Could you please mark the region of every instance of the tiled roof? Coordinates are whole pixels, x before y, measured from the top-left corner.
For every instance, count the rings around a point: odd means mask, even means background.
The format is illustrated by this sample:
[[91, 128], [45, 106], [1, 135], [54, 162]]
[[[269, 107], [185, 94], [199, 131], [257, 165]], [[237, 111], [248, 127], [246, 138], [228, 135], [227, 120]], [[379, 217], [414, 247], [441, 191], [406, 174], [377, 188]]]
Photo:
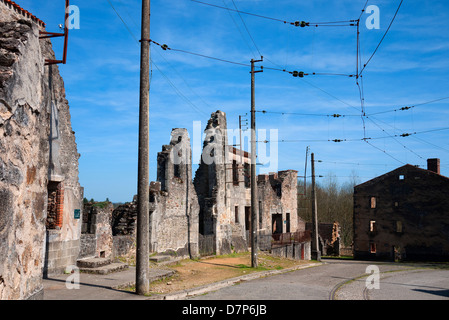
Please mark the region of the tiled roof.
[[46, 25], [43, 21], [38, 18], [31, 13], [24, 9], [16, 3], [14, 1], [8, 0], [0, 0], [2, 2], [7, 6], [25, 17], [30, 19], [38, 24], [42, 27], [45, 27]]

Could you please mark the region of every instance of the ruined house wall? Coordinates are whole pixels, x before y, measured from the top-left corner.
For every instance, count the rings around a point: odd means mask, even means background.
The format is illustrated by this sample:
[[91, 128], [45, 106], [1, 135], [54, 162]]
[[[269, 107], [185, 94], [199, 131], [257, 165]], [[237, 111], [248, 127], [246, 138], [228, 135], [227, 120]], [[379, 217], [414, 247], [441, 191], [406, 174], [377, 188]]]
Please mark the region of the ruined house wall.
[[162, 151], [158, 153], [158, 157], [157, 182], [152, 182], [150, 186], [150, 245], [151, 251], [160, 253], [169, 252], [175, 253], [179, 256], [187, 256], [194, 257], [198, 256], [198, 238], [199, 220], [198, 222], [199, 208], [198, 199], [192, 181], [191, 152], [190, 139], [186, 129], [173, 129], [171, 133], [171, 140], [169, 145], [164, 145]]
[[[78, 183], [78, 155], [73, 133], [71, 129], [69, 112], [62, 80], [56, 66], [50, 67], [44, 66], [44, 59], [54, 57], [50, 41], [39, 39], [39, 26], [35, 23], [12, 10], [2, 1], [0, 5], [0, 162], [0, 299], [22, 299], [42, 297], [42, 270], [51, 271], [62, 270], [68, 265], [75, 264], [79, 248], [80, 225], [73, 218], [73, 209], [81, 209], [82, 190]], [[57, 131], [60, 143], [60, 179], [65, 185], [60, 193], [58, 210], [61, 214], [56, 223], [60, 229], [48, 236], [49, 242], [58, 243], [54, 246], [47, 242], [46, 226], [48, 195], [48, 186], [55, 157], [51, 156], [51, 120], [56, 117], [52, 112], [52, 100], [54, 110], [59, 111]]]
[[231, 235], [227, 235], [232, 247], [236, 252], [247, 251], [248, 247], [250, 223], [251, 220], [249, 214], [251, 211], [251, 197], [250, 174], [249, 170], [251, 162], [249, 153], [245, 152], [240, 153], [240, 151], [228, 145], [227, 150], [228, 150], [225, 164], [226, 182], [225, 186], [226, 190], [226, 196], [225, 200], [226, 206], [226, 216], [230, 219], [225, 223], [228, 223], [228, 229], [230, 229]]
[[299, 224], [299, 220], [297, 214], [297, 171], [293, 170], [286, 170], [277, 173], [258, 175], [258, 189], [259, 211], [259, 229], [262, 234], [282, 233], [289, 232], [303, 231], [303, 225]]
[[97, 205], [90, 203], [84, 204], [82, 232], [80, 242], [80, 252], [78, 258], [91, 258], [95, 257], [108, 258], [113, 258], [113, 247], [112, 224], [113, 203], [108, 202]]
[[405, 260], [414, 260], [427, 259], [432, 261], [437, 260], [449, 260], [449, 178], [410, 165], [406, 165], [360, 185], [354, 187], [354, 257], [361, 259], [395, 259], [395, 256]]
[[[240, 181], [235, 185], [233, 181], [233, 161], [236, 157], [228, 144], [226, 114], [221, 111], [215, 111], [211, 116], [205, 129], [205, 137], [200, 165], [195, 175], [194, 183], [200, 206], [200, 233], [204, 236], [214, 235], [214, 251], [218, 254], [231, 253], [231, 247], [246, 251], [245, 207], [250, 207], [249, 189], [244, 186], [244, 177], [243, 168], [240, 163], [237, 180]], [[239, 206], [238, 221], [236, 221], [235, 206]], [[249, 163], [248, 155], [244, 162]]]

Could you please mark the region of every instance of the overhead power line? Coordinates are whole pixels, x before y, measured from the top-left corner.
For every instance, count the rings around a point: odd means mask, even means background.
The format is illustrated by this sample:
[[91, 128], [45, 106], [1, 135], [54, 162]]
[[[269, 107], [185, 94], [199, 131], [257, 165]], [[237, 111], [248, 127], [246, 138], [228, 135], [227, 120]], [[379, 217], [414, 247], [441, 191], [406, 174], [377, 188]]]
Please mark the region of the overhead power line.
[[[247, 67], [251, 67], [251, 65], [246, 63], [237, 62], [221, 58], [219, 58], [203, 54], [193, 52], [181, 49], [172, 48], [165, 44], [161, 44], [151, 39], [149, 39], [150, 42], [155, 44], [160, 47], [164, 50], [174, 51], [188, 54], [198, 56], [209, 59], [211, 59], [223, 62]], [[272, 70], [279, 71], [291, 74], [295, 77], [303, 78], [305, 76], [336, 76], [353, 77], [356, 75], [337, 73], [318, 73], [316, 72], [306, 73], [302, 71], [289, 71], [285, 69], [269, 67], [260, 66], [261, 69], [267, 69]]]
[[313, 114], [307, 113], [287, 112], [281, 112], [271, 111], [261, 110], [257, 110], [255, 111], [261, 113], [265, 114], [269, 113], [270, 114], [292, 115], [309, 116], [328, 117], [338, 118], [343, 117], [357, 117], [360, 115], [351, 115], [331, 114]]
[[401, 0], [397, 9], [386, 31], [381, 39], [379, 43], [370, 57], [364, 65], [362, 69], [360, 70], [359, 75], [360, 76], [366, 67], [372, 59], [376, 53], [386, 36], [390, 29], [400, 9], [403, 2], [403, 0]]
[[[180, 91], [170, 79], [158, 66], [153, 60], [150, 54], [150, 61], [151, 65], [154, 65], [166, 80], [173, 89], [176, 94], [188, 104], [196, 111], [203, 114], [207, 114], [203, 111], [197, 106]], [[128, 32], [135, 41], [137, 45], [140, 42], [129, 27], [128, 25], [110, 1], [111, 0], [107, 0], [107, 1], [115, 13], [121, 21]], [[151, 82], [152, 74], [152, 68], [150, 71], [150, 80]], [[188, 85], [184, 78], [180, 78], [186, 83], [187, 87]]]
[[[373, 140], [389, 139], [390, 138], [394, 139], [402, 137], [408, 137], [414, 135], [427, 133], [432, 132], [440, 131], [449, 130], [449, 127], [445, 127], [443, 128], [439, 128], [416, 132], [391, 135], [389, 134], [383, 129], [382, 130], [388, 134], [386, 136], [376, 137], [352, 138], [354, 139], [294, 139], [290, 140], [286, 139], [276, 140], [261, 140], [256, 142], [263, 143], [270, 143], [274, 142], [279, 143], [283, 143], [306, 142], [332, 142], [336, 143], [347, 142], [366, 141]], [[405, 146], [403, 144], [403, 147], [414, 153], [414, 154], [423, 159], [425, 159], [420, 156]]]
[[215, 60], [232, 64], [241, 65], [241, 66], [250, 67], [251, 65], [249, 64], [238, 62], [233, 61], [225, 59], [219, 58], [214, 57], [189, 51], [180, 49], [177, 49], [169, 47], [165, 44], [161, 44], [153, 40], [149, 39], [148, 41], [153, 43], [160, 47], [164, 50], [168, 50], [180, 52], [201, 57]]
[[244, 14], [253, 16], [265, 19], [276, 21], [291, 25], [297, 27], [308, 27], [312, 26], [317, 27], [326, 27], [324, 26], [331, 27], [352, 26], [356, 26], [356, 20], [337, 21], [327, 22], [317, 22], [295, 21], [289, 21], [281, 19], [271, 17], [258, 14], [251, 13], [239, 10], [235, 7], [237, 9], [233, 9], [213, 4], [196, 0], [191, 0], [191, 1], [205, 5], [218, 8], [236, 12], [240, 14]]

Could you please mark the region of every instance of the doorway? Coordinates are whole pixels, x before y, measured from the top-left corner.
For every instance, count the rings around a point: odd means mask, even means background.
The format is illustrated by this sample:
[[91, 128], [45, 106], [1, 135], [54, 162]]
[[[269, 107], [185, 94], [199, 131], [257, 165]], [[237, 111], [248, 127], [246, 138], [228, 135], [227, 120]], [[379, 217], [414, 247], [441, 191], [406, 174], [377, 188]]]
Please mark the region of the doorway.
[[282, 214], [272, 214], [272, 234], [278, 234], [282, 233]]

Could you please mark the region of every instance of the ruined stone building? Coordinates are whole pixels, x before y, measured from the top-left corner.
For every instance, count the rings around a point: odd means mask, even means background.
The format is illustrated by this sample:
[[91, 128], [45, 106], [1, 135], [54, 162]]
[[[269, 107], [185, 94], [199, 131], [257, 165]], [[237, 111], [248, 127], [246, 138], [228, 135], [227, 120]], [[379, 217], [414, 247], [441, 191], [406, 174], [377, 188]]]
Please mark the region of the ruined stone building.
[[67, 266], [75, 265], [78, 255], [81, 230], [80, 218], [82, 207], [83, 191], [78, 181], [78, 155], [74, 132], [71, 126], [69, 106], [65, 96], [64, 84], [56, 65], [45, 66], [45, 59], [55, 59], [51, 42], [47, 39], [40, 39], [39, 32], [45, 30], [45, 24], [40, 20], [10, 0], [0, 0], [0, 299], [23, 299], [41, 297], [43, 292], [42, 276], [63, 272]]
[[259, 230], [267, 234], [274, 234], [295, 232], [299, 230], [303, 231], [298, 224], [297, 205], [297, 170], [288, 170], [275, 173], [258, 175], [258, 191], [259, 213]]
[[[213, 238], [213, 252], [218, 254], [229, 253], [232, 247], [235, 251], [246, 251], [248, 247], [250, 225], [251, 201], [251, 191], [250, 173], [251, 157], [248, 152], [241, 151], [229, 145], [225, 112], [218, 111], [212, 114], [205, 129], [205, 137], [201, 162], [195, 176], [194, 183], [200, 206], [200, 235]], [[276, 233], [287, 233], [305, 230], [298, 224], [297, 207], [297, 170], [287, 170], [267, 175], [259, 175], [257, 179], [258, 209], [259, 214], [257, 219], [259, 235], [270, 235]]]
[[185, 256], [193, 258], [198, 256], [198, 231], [199, 225], [198, 221], [199, 209], [197, 196], [192, 181], [192, 159], [189, 134], [186, 129], [173, 129], [171, 133], [170, 145], [164, 145], [161, 152], [158, 153], [157, 182], [150, 183], [150, 250], [153, 252], [173, 252], [180, 256]]
[[[215, 111], [211, 116], [204, 131], [204, 140], [201, 161], [193, 178], [192, 175], [192, 159], [189, 135], [186, 129], [173, 129], [169, 145], [164, 145], [158, 154], [157, 169], [157, 181], [151, 182], [149, 189], [150, 195], [150, 248], [153, 253], [195, 257], [199, 255], [221, 254], [248, 251], [251, 207], [250, 176], [250, 154], [229, 145], [226, 115], [223, 111]], [[260, 213], [257, 220], [260, 240], [260, 249], [271, 250], [272, 234], [305, 232], [305, 224], [297, 217], [297, 170], [287, 170], [267, 175], [260, 175], [257, 180], [258, 206]], [[113, 214], [113, 237], [135, 234], [136, 211], [134, 202], [118, 207]], [[304, 233], [300, 238], [307, 241]], [[310, 256], [303, 253], [302, 257]]]
[[[334, 222], [332, 223], [318, 223], [318, 236], [319, 246], [320, 252], [322, 256], [332, 256], [330, 255], [338, 256], [340, 255], [341, 245], [340, 226], [338, 222]], [[306, 230], [312, 231], [313, 228], [312, 223], [306, 223]]]
[[249, 228], [251, 205], [250, 182], [249, 176], [250, 156], [247, 152], [241, 152], [228, 144], [226, 114], [220, 110], [212, 114], [205, 129], [205, 136], [201, 161], [194, 178], [194, 183], [200, 207], [199, 220], [199, 231], [202, 236], [208, 236], [213, 239], [213, 246], [206, 250], [219, 254], [230, 253], [233, 246], [238, 251], [247, 249], [246, 241]]
[[392, 171], [354, 187], [354, 257], [362, 259], [407, 260], [449, 260], [449, 178], [441, 175], [440, 170], [439, 159], [429, 159], [427, 170], [407, 164]]
[[[130, 252], [135, 244], [136, 200], [113, 209], [108, 203], [103, 207], [87, 204], [83, 213], [83, 190], [78, 181], [78, 153], [63, 81], [56, 64], [45, 65], [46, 59], [55, 59], [51, 41], [40, 37], [40, 32], [45, 32], [45, 23], [10, 0], [0, 0], [0, 299], [25, 299], [42, 298], [43, 292], [42, 278], [62, 273], [83, 258], [92, 257], [109, 259]], [[251, 206], [250, 195], [250, 155], [228, 144], [226, 117], [224, 112], [218, 111], [213, 113], [207, 124], [202, 158], [194, 178], [192, 174], [192, 160], [190, 140], [186, 129], [173, 129], [169, 143], [158, 154], [157, 180], [149, 185], [150, 201], [150, 248], [153, 253], [174, 254], [181, 257], [194, 257], [207, 254], [220, 254], [248, 250], [248, 241]], [[260, 212], [258, 228], [262, 234], [300, 231], [296, 210], [296, 171], [288, 170], [260, 177], [257, 182]]]

